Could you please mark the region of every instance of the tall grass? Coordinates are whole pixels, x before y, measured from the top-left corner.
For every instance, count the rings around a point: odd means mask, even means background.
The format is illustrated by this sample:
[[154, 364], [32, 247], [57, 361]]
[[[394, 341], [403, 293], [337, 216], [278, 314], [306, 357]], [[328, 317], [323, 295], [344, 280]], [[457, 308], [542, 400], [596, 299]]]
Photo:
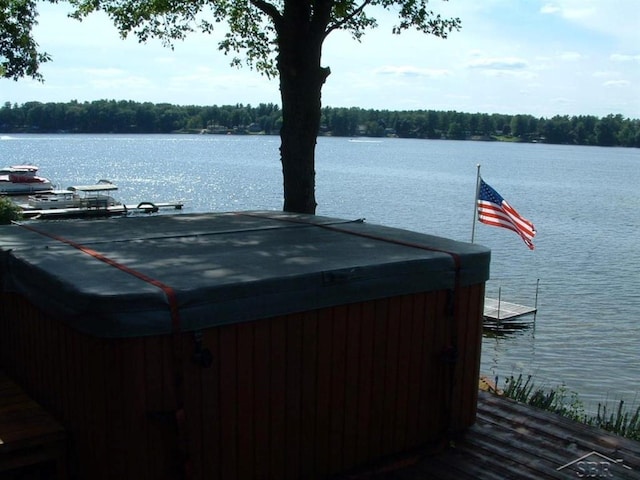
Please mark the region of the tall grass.
[[612, 412], [605, 403], [599, 403], [596, 415], [586, 413], [583, 403], [575, 392], [568, 392], [565, 386], [561, 385], [554, 388], [547, 388], [535, 385], [531, 374], [525, 377], [521, 374], [517, 377], [511, 376], [506, 379], [503, 391], [504, 396], [529, 405], [559, 414], [570, 419], [592, 426], [598, 427], [611, 432], [631, 439], [640, 441], [640, 405], [635, 410], [628, 410], [621, 399]]
[[599, 403], [597, 413], [594, 417], [589, 417], [585, 423], [596, 426], [634, 440], [640, 441], [640, 405], [634, 410], [629, 411], [625, 409], [623, 400], [620, 400], [616, 409], [612, 412], [607, 412], [607, 405]]

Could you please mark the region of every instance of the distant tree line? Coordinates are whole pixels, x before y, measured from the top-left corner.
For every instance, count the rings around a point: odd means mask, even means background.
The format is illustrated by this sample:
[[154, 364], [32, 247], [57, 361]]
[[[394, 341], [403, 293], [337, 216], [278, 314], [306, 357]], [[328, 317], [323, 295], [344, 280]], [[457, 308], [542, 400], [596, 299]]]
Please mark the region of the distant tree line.
[[[324, 107], [322, 111], [322, 120], [319, 134], [346, 137], [362, 136], [369, 137], [391, 137], [429, 139], [449, 139], [504, 140], [558, 144], [609, 146], [640, 147], [640, 120], [625, 118], [621, 115], [609, 115], [603, 118], [592, 116], [555, 116], [549, 119], [522, 114], [514, 115], [425, 110], [403, 111]], [[52, 103], [28, 102], [20, 105], [7, 102], [0, 109], [0, 133], [163, 133], [278, 134], [282, 123], [282, 110], [275, 104], [211, 106], [184, 106], [109, 100], [87, 102]]]

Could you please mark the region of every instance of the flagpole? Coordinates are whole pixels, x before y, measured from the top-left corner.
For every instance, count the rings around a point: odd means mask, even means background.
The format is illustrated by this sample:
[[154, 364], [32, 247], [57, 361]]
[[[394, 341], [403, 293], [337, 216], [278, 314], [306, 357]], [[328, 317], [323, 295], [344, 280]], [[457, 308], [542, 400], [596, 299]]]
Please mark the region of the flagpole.
[[475, 231], [476, 222], [477, 216], [477, 201], [479, 196], [480, 180], [480, 169], [481, 165], [477, 163], [477, 171], [476, 188], [474, 200], [474, 207], [473, 211], [474, 213], [471, 239], [471, 243], [474, 243]]

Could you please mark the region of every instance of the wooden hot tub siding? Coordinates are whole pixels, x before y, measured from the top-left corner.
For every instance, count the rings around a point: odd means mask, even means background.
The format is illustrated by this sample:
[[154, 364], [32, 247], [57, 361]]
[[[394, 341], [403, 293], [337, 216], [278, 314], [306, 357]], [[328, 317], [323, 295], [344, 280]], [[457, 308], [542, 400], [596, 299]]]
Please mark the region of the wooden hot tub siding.
[[[312, 479], [344, 471], [387, 455], [445, 439], [446, 430], [463, 430], [475, 422], [479, 370], [484, 283], [459, 288], [454, 298], [456, 317], [452, 323], [449, 291], [444, 290], [362, 302], [243, 323], [213, 327], [198, 333], [187, 332], [175, 335], [109, 339], [91, 337], [71, 329], [60, 319], [50, 318], [16, 294], [0, 294], [0, 359], [2, 367], [65, 425], [71, 440], [70, 472], [77, 472], [79, 479], [178, 479], [186, 467], [179, 454], [187, 452], [193, 479]], [[192, 361], [197, 336], [212, 355], [212, 365], [205, 369]], [[457, 344], [457, 362], [448, 363], [445, 354], [454, 338]], [[184, 406], [184, 424], [176, 421], [175, 410], [182, 399]]]

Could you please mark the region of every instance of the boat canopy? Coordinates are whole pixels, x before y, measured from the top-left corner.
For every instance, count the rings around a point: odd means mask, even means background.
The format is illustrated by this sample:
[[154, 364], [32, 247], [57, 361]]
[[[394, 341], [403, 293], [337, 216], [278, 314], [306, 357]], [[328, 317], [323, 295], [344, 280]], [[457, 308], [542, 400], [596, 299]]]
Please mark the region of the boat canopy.
[[116, 185], [108, 183], [101, 183], [93, 185], [76, 186], [72, 186], [68, 187], [68, 190], [76, 192], [89, 192], [110, 191], [117, 190], [118, 187]]
[[38, 171], [38, 167], [31, 165], [12, 165], [14, 166], [6, 167], [0, 169], [3, 173], [34, 173]]
[[74, 191], [67, 189], [66, 190], [62, 189], [52, 189], [54, 190], [50, 190], [39, 192], [34, 193], [34, 195], [39, 197], [50, 196], [58, 196], [69, 195], [74, 194]]

